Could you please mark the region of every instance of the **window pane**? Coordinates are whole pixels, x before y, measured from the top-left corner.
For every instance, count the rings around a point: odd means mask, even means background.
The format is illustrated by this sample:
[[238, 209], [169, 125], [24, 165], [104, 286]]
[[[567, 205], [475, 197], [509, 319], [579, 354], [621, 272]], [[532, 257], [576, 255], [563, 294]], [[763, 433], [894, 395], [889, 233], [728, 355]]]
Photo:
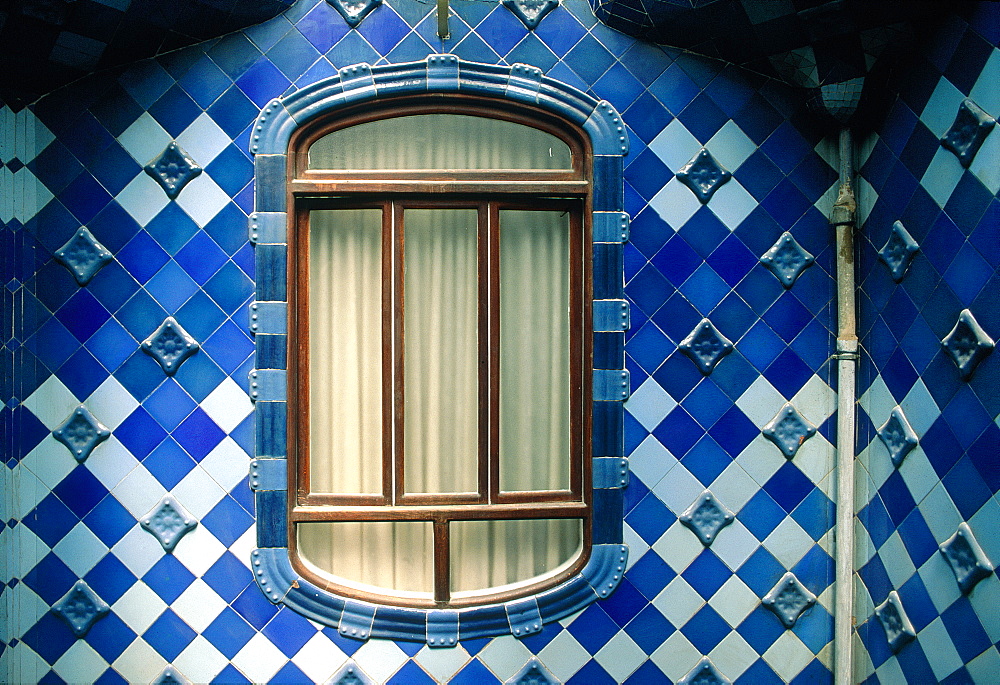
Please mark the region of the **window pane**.
[[478, 456], [478, 329], [477, 241], [478, 212], [473, 209], [410, 209], [404, 213], [404, 447], [405, 491], [415, 493], [476, 492]]
[[554, 573], [578, 558], [582, 545], [582, 522], [578, 519], [535, 519], [531, 520], [461, 521], [450, 523], [451, 588], [453, 593], [480, 593]]
[[503, 492], [569, 488], [570, 391], [569, 272], [569, 215], [557, 212], [507, 210], [500, 213], [500, 487]]
[[372, 121], [332, 132], [315, 142], [309, 150], [309, 168], [337, 170], [383, 170], [398, 169], [421, 170], [517, 169], [571, 169], [572, 161], [569, 147], [557, 137], [537, 129], [504, 120], [453, 114], [424, 114]]
[[310, 215], [310, 475], [312, 491], [330, 493], [382, 493], [382, 438], [381, 211], [376, 209], [312, 211]]
[[352, 585], [367, 588], [432, 595], [433, 591], [433, 527], [431, 522], [314, 522], [297, 524], [298, 550], [301, 557], [315, 567]]

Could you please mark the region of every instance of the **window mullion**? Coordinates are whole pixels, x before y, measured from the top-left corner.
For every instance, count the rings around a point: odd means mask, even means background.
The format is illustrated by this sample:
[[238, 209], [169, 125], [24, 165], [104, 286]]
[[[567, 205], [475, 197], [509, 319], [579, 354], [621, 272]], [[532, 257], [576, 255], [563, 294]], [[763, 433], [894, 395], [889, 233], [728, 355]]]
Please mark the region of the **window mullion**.
[[499, 206], [497, 202], [491, 201], [485, 204], [488, 217], [488, 252], [486, 287], [481, 297], [487, 312], [486, 316], [488, 333], [486, 344], [488, 349], [484, 375], [486, 384], [484, 420], [488, 426], [488, 439], [485, 446], [489, 472], [489, 503], [496, 504], [499, 500], [499, 360], [500, 329], [499, 308], [500, 276], [499, 271]]
[[384, 281], [389, 291], [387, 300], [393, 304], [383, 308], [383, 330], [388, 332], [386, 344], [386, 364], [389, 368], [391, 382], [385, 384], [384, 394], [387, 420], [386, 430], [391, 439], [386, 441], [387, 445], [384, 457], [384, 478], [391, 483], [391, 502], [396, 505], [403, 493], [404, 481], [403, 442], [403, 337], [404, 333], [403, 270], [403, 208], [396, 200], [388, 200], [384, 211], [388, 221], [386, 245], [389, 258]]

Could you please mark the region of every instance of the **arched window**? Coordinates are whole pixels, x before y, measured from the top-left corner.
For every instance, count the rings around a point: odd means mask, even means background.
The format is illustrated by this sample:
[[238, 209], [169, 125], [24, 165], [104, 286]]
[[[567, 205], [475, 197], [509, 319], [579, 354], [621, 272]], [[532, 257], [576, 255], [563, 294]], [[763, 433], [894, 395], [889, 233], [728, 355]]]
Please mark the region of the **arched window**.
[[[269, 596], [358, 639], [378, 635], [445, 645], [462, 638], [504, 632], [526, 635], [611, 591], [624, 569], [620, 499], [628, 469], [621, 454], [621, 404], [628, 392], [621, 351], [628, 309], [620, 298], [624, 216], [621, 212], [622, 128], [610, 106], [542, 78], [536, 69], [469, 65], [449, 56], [431, 56], [426, 63], [372, 69], [362, 65], [266, 108], [255, 131], [257, 190], [251, 233], [257, 245], [258, 300], [252, 313], [259, 357], [250, 385], [257, 404], [258, 449], [251, 476], [258, 503], [258, 550], [253, 554], [258, 582]], [[536, 88], [534, 99], [510, 96], [525, 77]], [[604, 154], [611, 136], [618, 143], [614, 155]]]

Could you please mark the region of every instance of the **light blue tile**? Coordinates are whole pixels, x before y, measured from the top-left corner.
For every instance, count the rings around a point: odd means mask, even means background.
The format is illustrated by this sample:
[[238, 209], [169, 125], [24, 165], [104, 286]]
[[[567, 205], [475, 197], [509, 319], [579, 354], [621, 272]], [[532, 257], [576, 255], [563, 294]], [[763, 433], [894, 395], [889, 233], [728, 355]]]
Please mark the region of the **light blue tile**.
[[708, 205], [712, 211], [731, 231], [737, 228], [758, 205], [757, 201], [749, 194], [737, 180], [734, 178], [720, 187], [710, 201]]
[[722, 166], [732, 172], [736, 171], [757, 148], [753, 142], [740, 128], [735, 121], [730, 120], [707, 142], [706, 147]]
[[994, 48], [970, 93], [970, 98], [989, 114], [995, 118], [1000, 116], [1000, 90], [997, 86], [1000, 81], [1000, 49]]
[[963, 663], [941, 619], [936, 619], [919, 633], [920, 644], [937, 680], [942, 681], [955, 670], [961, 667]]
[[941, 139], [954, 122], [960, 105], [965, 97], [946, 77], [942, 76], [926, 105], [920, 115], [920, 119], [931, 131], [937, 137]]

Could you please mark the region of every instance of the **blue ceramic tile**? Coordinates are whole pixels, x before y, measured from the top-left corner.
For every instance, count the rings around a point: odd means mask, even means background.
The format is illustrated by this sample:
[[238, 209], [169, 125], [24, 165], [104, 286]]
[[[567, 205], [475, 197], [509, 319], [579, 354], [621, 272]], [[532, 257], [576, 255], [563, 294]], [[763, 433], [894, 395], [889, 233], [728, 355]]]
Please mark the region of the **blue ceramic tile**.
[[706, 258], [723, 242], [730, 232], [708, 207], [702, 207], [681, 227], [676, 227], [679, 233], [698, 254]]
[[169, 437], [155, 448], [143, 461], [144, 467], [168, 490], [173, 489], [191, 470], [196, 463], [180, 448], [176, 441]]
[[673, 578], [677, 575], [663, 560], [659, 555], [654, 552], [645, 554], [626, 572], [626, 576], [634, 586], [649, 600], [654, 599]]
[[232, 497], [226, 496], [200, 522], [218, 539], [227, 547], [233, 544], [255, 521]]
[[80, 465], [75, 468], [53, 489], [53, 493], [79, 518], [83, 517], [93, 509], [108, 493], [107, 489], [94, 476], [86, 466]]
[[116, 258], [129, 273], [141, 283], [145, 283], [168, 261], [169, 257], [150, 235], [144, 231], [140, 231], [135, 237], [116, 254]]
[[118, 142], [112, 142], [99, 156], [89, 168], [98, 182], [103, 186], [106, 191], [112, 195], [117, 195], [132, 181], [140, 170], [139, 166]]
[[669, 171], [652, 151], [647, 149], [643, 151], [629, 163], [625, 170], [625, 178], [634, 189], [646, 200], [650, 200], [662, 189], [664, 184], [669, 180]]
[[145, 227], [146, 231], [154, 241], [170, 255], [175, 255], [198, 230], [197, 224], [175, 203], [169, 203]]
[[715, 424], [708, 432], [730, 457], [735, 458], [749, 445], [759, 432], [757, 428], [743, 413], [739, 408], [734, 406], [730, 408]]
[[167, 662], [173, 661], [193, 640], [196, 636], [195, 632], [168, 607], [142, 636]]
[[[118, 501], [115, 497], [106, 497], [84, 517], [84, 521], [89, 529], [108, 547], [114, 546], [136, 523], [135, 519]], [[109, 597], [109, 601], [113, 602], [115, 598]], [[108, 592], [103, 595], [108, 596]]]
[[681, 459], [685, 467], [706, 487], [710, 486], [721, 473], [728, 467], [732, 460], [711, 437], [705, 436], [696, 443]]
[[225, 436], [224, 432], [215, 424], [201, 408], [196, 408], [188, 418], [183, 421], [180, 426], [173, 431], [172, 435], [189, 454], [199, 461], [207, 455]]
[[202, 578], [218, 595], [228, 602], [234, 601], [253, 580], [249, 570], [231, 552], [227, 551], [205, 572]]
[[61, 139], [80, 162], [86, 166], [91, 164], [103, 150], [113, 142], [113, 138], [106, 129], [90, 112], [86, 112], [74, 121], [73, 126]]
[[60, 195], [60, 200], [78, 221], [85, 224], [95, 217], [112, 199], [108, 193], [90, 173], [85, 171], [67, 186]]
[[114, 435], [137, 459], [143, 459], [168, 435], [155, 421], [144, 408], [139, 407], [130, 414], [115, 430]]
[[97, 360], [85, 348], [80, 348], [74, 354], [57, 372], [57, 376], [70, 391], [81, 401], [90, 396], [93, 391], [105, 380], [107, 373]]
[[204, 232], [198, 232], [175, 256], [176, 260], [195, 281], [202, 285], [224, 265], [227, 259], [226, 255], [215, 242]]
[[[732, 630], [729, 626], [710, 605], [706, 605], [693, 616], [680, 630], [696, 649], [703, 653], [709, 651], [725, 637]], [[715, 556], [708, 549], [701, 554]]]
[[173, 603], [187, 588], [195, 579], [194, 575], [172, 555], [164, 555], [141, 579], [168, 605]]

